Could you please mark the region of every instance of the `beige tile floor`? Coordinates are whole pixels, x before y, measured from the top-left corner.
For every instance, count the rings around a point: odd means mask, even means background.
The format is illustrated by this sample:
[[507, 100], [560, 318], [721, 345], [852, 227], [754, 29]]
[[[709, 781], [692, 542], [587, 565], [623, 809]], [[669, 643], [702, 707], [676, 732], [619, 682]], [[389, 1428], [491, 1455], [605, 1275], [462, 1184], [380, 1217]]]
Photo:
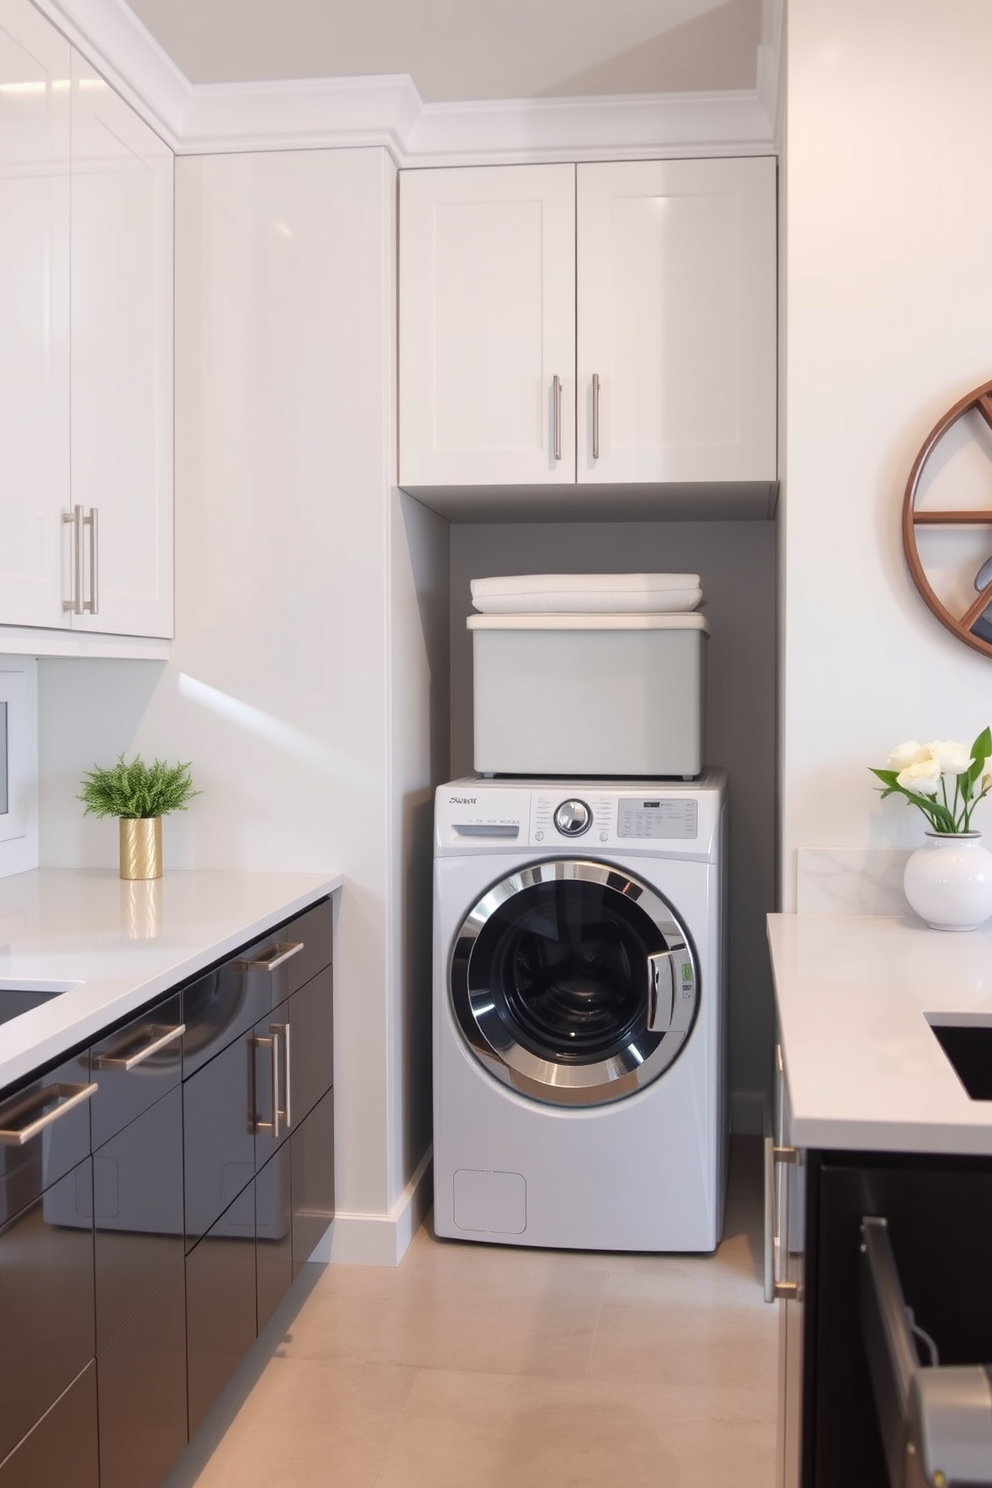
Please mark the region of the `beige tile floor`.
[[169, 1488], [502, 1488], [771, 1488], [774, 1482], [777, 1310], [763, 1303], [761, 1279], [761, 1159], [758, 1139], [734, 1139], [724, 1240], [714, 1257], [558, 1252], [472, 1245], [435, 1240], [427, 1221], [396, 1270], [355, 1266], [310, 1267], [236, 1375], [167, 1482]]

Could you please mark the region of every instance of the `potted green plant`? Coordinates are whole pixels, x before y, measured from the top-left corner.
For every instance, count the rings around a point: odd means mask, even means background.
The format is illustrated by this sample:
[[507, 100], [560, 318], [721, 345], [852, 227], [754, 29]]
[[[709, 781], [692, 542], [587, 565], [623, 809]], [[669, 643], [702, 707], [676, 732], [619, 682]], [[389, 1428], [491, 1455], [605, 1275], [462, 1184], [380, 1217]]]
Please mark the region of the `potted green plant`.
[[111, 768], [96, 766], [84, 774], [78, 799], [84, 803], [84, 813], [99, 817], [116, 816], [120, 819], [120, 876], [124, 879], [154, 879], [162, 876], [161, 820], [165, 814], [187, 809], [189, 800], [202, 793], [194, 788], [190, 774], [190, 761], [170, 763], [157, 758], [148, 766], [138, 754], [129, 762], [122, 753]]

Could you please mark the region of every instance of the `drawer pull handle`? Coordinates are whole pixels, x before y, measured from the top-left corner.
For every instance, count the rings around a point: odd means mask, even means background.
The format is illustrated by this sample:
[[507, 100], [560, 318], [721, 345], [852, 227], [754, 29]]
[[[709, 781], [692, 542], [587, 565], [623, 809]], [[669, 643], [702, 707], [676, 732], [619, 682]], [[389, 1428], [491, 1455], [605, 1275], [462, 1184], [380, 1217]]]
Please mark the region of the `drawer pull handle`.
[[271, 972], [304, 949], [304, 942], [296, 943], [278, 943], [262, 953], [257, 957], [244, 963], [248, 970], [262, 970]]
[[283, 1086], [284, 1099], [281, 1111], [276, 1113], [283, 1116], [287, 1131], [291, 1126], [292, 1119], [291, 1112], [290, 1049], [291, 1028], [289, 1022], [271, 1025], [273, 1037], [282, 1036]]
[[256, 1049], [263, 1048], [269, 1051], [272, 1121], [261, 1120], [256, 1110], [253, 1115], [252, 1128], [255, 1133], [270, 1133], [274, 1139], [278, 1139], [282, 1129], [289, 1130], [291, 1123], [290, 1069], [290, 1026], [288, 1022], [283, 1024], [270, 1024], [268, 1035], [256, 1035], [252, 1041]]
[[0, 1146], [22, 1146], [63, 1116], [72, 1108], [89, 1099], [95, 1094], [98, 1087], [94, 1082], [86, 1085], [56, 1084], [46, 1087], [23, 1106], [18, 1114], [27, 1115], [39, 1106], [49, 1107], [39, 1116], [24, 1126], [0, 1127]]
[[105, 1054], [95, 1055], [92, 1062], [94, 1068], [106, 1070], [130, 1071], [139, 1066], [149, 1058], [181, 1037], [186, 1032], [185, 1023], [170, 1027], [154, 1026], [143, 1031], [153, 1035], [149, 1042], [132, 1054]]
[[778, 1170], [800, 1165], [801, 1159], [798, 1149], [788, 1146], [776, 1145], [773, 1137], [765, 1136], [764, 1144], [764, 1298], [767, 1303], [776, 1300], [800, 1300], [803, 1294], [801, 1282], [785, 1278], [780, 1273], [787, 1261], [789, 1246], [788, 1222], [789, 1204], [788, 1184], [780, 1191], [777, 1181]]

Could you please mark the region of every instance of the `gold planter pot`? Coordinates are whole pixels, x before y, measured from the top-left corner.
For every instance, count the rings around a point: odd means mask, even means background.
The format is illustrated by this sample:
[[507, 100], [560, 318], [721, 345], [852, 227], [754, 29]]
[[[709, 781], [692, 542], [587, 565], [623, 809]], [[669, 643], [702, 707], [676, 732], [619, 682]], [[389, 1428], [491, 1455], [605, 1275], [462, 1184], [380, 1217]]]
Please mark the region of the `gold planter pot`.
[[162, 874], [162, 817], [147, 818], [120, 818], [120, 878], [126, 880], [146, 880], [160, 878]]

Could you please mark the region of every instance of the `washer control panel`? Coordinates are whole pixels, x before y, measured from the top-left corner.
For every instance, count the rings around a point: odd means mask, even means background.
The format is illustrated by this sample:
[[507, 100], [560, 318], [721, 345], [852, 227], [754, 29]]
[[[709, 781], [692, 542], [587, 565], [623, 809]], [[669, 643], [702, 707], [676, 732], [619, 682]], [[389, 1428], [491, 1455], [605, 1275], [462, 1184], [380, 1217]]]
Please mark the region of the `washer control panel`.
[[587, 780], [495, 783], [485, 778], [471, 778], [437, 789], [435, 809], [435, 851], [441, 854], [464, 852], [504, 852], [523, 847], [558, 853], [573, 845], [585, 855], [624, 848], [649, 853], [666, 849], [685, 857], [710, 859], [716, 850], [720, 831], [722, 789], [662, 782], [627, 785]]
[[695, 839], [698, 829], [698, 802], [692, 798], [666, 798], [659, 796], [638, 799], [621, 798], [618, 804], [617, 836], [622, 839]]

